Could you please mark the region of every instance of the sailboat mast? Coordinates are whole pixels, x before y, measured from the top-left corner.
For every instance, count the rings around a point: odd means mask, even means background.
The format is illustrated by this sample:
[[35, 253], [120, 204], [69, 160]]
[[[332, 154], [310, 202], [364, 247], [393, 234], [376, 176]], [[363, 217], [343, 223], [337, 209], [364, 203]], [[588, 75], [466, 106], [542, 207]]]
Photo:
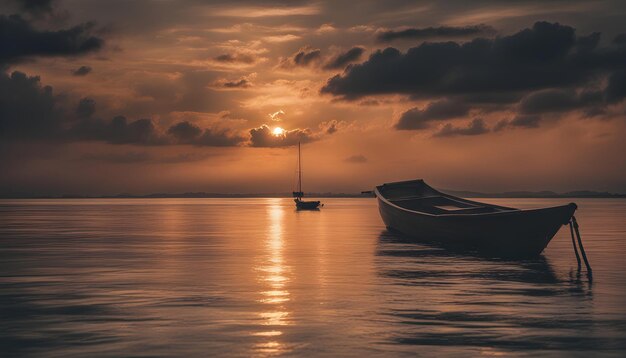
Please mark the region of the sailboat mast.
[[298, 181], [298, 192], [302, 193], [302, 182], [301, 175], [302, 177], [301, 168], [301, 145], [299, 141], [298, 146], [298, 176], [299, 174]]

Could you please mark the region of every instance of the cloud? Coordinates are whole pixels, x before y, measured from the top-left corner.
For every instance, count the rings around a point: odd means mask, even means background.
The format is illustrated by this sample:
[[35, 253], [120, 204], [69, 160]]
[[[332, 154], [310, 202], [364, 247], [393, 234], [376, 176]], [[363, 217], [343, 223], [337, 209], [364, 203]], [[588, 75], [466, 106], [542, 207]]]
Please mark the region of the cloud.
[[223, 87], [228, 88], [246, 88], [251, 87], [251, 83], [248, 79], [244, 78], [234, 81], [228, 81], [223, 83]]
[[244, 78], [243, 78], [236, 81], [224, 82], [224, 87], [229, 88], [247, 88], [251, 86], [250, 81]]
[[365, 50], [364, 48], [360, 47], [354, 47], [344, 53], [342, 53], [331, 59], [323, 67], [330, 70], [337, 69], [342, 69], [350, 63], [358, 61], [361, 57]]
[[168, 130], [168, 134], [175, 138], [176, 143], [181, 144], [190, 144], [198, 146], [226, 147], [239, 145], [246, 140], [245, 138], [232, 134], [227, 130], [222, 130], [207, 128], [203, 130], [198, 126], [187, 121], [183, 121], [171, 126]]
[[326, 122], [322, 122], [319, 126], [323, 133], [328, 134], [328, 135], [336, 133], [340, 128], [345, 126], [347, 124], [346, 123], [342, 121], [332, 120], [331, 120]]
[[290, 57], [281, 59], [280, 63], [280, 67], [286, 68], [299, 67], [305, 67], [313, 65], [317, 65], [321, 59], [321, 50], [305, 46], [299, 50]]
[[486, 126], [484, 120], [479, 118], [476, 118], [469, 123], [467, 127], [455, 127], [449, 123], [443, 126], [439, 131], [434, 134], [434, 137], [443, 137], [464, 136], [468, 136], [479, 135], [484, 134], [489, 132], [489, 130]]
[[292, 41], [300, 39], [301, 37], [297, 35], [289, 34], [285, 34], [281, 35], [275, 35], [267, 36], [263, 37], [263, 41], [271, 43], [280, 43]]
[[81, 120], [70, 129], [67, 134], [70, 140], [83, 141], [104, 141], [113, 144], [159, 145], [163, 145], [168, 143], [167, 138], [160, 133], [151, 119], [145, 118], [129, 122], [125, 116], [116, 116], [110, 122], [95, 118], [89, 118]]
[[622, 45], [626, 44], [626, 33], [622, 33], [615, 36], [613, 40], [613, 43], [618, 45]]
[[525, 97], [520, 101], [519, 108], [520, 112], [526, 114], [534, 114], [552, 112], [565, 112], [585, 107], [591, 105], [596, 105], [602, 102], [603, 98], [603, 94], [600, 90], [590, 91], [582, 91], [578, 92], [572, 89], [548, 89], [531, 93]]
[[583, 51], [575, 45], [579, 42], [572, 27], [561, 25], [557, 23], [538, 22], [530, 29], [526, 29], [509, 36], [504, 36], [493, 39], [478, 38], [462, 44], [451, 42], [424, 43], [403, 53], [394, 48], [376, 51], [367, 61], [352, 66], [341, 75], [336, 75], [328, 80], [321, 92], [347, 99], [353, 99], [371, 95], [396, 94], [406, 94], [415, 97], [431, 97], [447, 95], [466, 95], [484, 93], [513, 93], [590, 84], [613, 69], [624, 69], [626, 62], [626, 46], [614, 46], [590, 50], [588, 46]]
[[32, 138], [49, 138], [58, 135], [62, 128], [61, 124], [64, 118], [62, 109], [59, 104], [59, 97], [54, 95], [52, 87], [48, 86], [42, 86], [38, 76], [29, 76], [16, 70], [10, 75], [4, 72], [0, 72], [0, 137], [13, 139]]
[[88, 66], [82, 66], [77, 69], [72, 71], [72, 74], [76, 76], [85, 76], [90, 73], [92, 72], [92, 68]]
[[273, 113], [268, 114], [271, 120], [274, 121], [281, 121], [283, 116], [286, 113], [281, 109]]
[[14, 0], [19, 5], [22, 10], [30, 14], [39, 15], [47, 13], [51, 13], [53, 10], [53, 4], [54, 0]]
[[93, 24], [89, 23], [76, 26], [65, 30], [49, 31], [36, 29], [27, 21], [18, 15], [0, 15], [0, 63], [13, 63], [28, 57], [47, 56], [72, 56], [85, 54], [98, 50], [103, 47], [104, 41], [100, 38], [92, 35]]
[[521, 114], [516, 116], [510, 120], [504, 119], [498, 122], [494, 127], [494, 131], [500, 131], [508, 127], [534, 128], [538, 128], [542, 119], [541, 115], [533, 114]]
[[15, 139], [36, 139], [62, 141], [101, 141], [113, 144], [155, 145], [190, 144], [201, 146], [234, 146], [242, 144], [247, 138], [234, 134], [227, 130], [210, 128], [202, 129], [188, 122], [182, 122], [169, 128], [166, 134], [150, 119], [146, 118], [130, 121], [125, 116], [117, 116], [109, 121], [96, 117], [96, 102], [89, 97], [81, 98], [74, 110], [69, 110], [63, 96], [54, 96], [52, 87], [41, 85], [39, 77], [30, 77], [21, 72], [16, 71], [9, 75], [0, 71], [0, 138]]
[[318, 139], [309, 129], [301, 129], [285, 130], [282, 135], [274, 135], [272, 128], [264, 124], [257, 128], [250, 129], [250, 145], [253, 147], [285, 147], [297, 145], [299, 143], [306, 143], [314, 141]]
[[327, 24], [322, 24], [316, 31], [315, 29], [315, 33], [319, 35], [331, 33], [332, 33], [338, 30], [331, 24], [329, 23], [325, 23]]
[[307, 46], [300, 48], [297, 52], [286, 58], [281, 58], [279, 65], [279, 67], [286, 69], [297, 67], [321, 67], [327, 70], [334, 70], [342, 68], [351, 63], [359, 60], [364, 52], [365, 50], [361, 47], [354, 47], [343, 53], [341, 53], [330, 59], [324, 60], [320, 49], [319, 49]]
[[413, 108], [403, 113], [398, 121], [395, 125], [395, 128], [399, 130], [419, 130], [429, 128], [430, 122], [434, 121], [451, 119], [468, 115], [470, 109], [468, 105], [462, 102], [446, 99], [442, 100], [436, 101], [429, 103], [424, 109]]
[[188, 121], [184, 121], [176, 124], [172, 126], [168, 129], [168, 133], [177, 139], [181, 143], [188, 144], [195, 140], [202, 132], [201, 128], [193, 124]]
[[256, 73], [252, 73], [242, 77], [236, 80], [228, 81], [230, 80], [222, 80], [217, 82], [218, 86], [229, 89], [240, 89], [252, 87], [253, 84], [252, 81], [256, 77]]
[[508, 126], [509, 122], [509, 120], [505, 119], [501, 119], [503, 120], [498, 121], [494, 127], [493, 126], [493, 131], [496, 132], [498, 132], [504, 129]]
[[343, 160], [346, 162], [351, 163], [362, 164], [360, 163], [365, 163], [369, 160], [364, 156], [359, 154], [357, 155], [353, 155], [348, 157]]
[[626, 70], [621, 70], [623, 71], [618, 71], [612, 74], [609, 78], [608, 84], [605, 93], [607, 102], [613, 104], [622, 101], [626, 96]]
[[237, 53], [227, 53], [214, 57], [215, 61], [223, 63], [234, 64], [240, 63], [241, 64], [253, 64], [256, 62], [256, 58], [253, 54]]
[[92, 99], [88, 98], [84, 98], [80, 100], [76, 110], [76, 113], [79, 118], [88, 118], [92, 116], [95, 112], [96, 110], [96, 102]]
[[316, 61], [320, 59], [321, 51], [318, 49], [306, 48], [300, 49], [300, 51], [293, 55], [292, 59], [293, 63], [297, 66], [307, 66]]
[[299, 6], [288, 7], [284, 6], [280, 7], [272, 6], [261, 7], [257, 6], [242, 6], [219, 9], [212, 11], [212, 15], [217, 16], [233, 17], [256, 18], [260, 17], [264, 18], [269, 17], [298, 16], [306, 16], [315, 15], [321, 12], [319, 7], [315, 5], [305, 5]]
[[484, 24], [468, 26], [461, 27], [447, 26], [420, 28], [412, 28], [397, 30], [381, 31], [377, 33], [377, 40], [383, 42], [388, 42], [400, 39], [416, 39], [418, 40], [434, 38], [455, 38], [482, 35], [491, 35], [496, 32], [494, 28]]
[[539, 124], [542, 119], [543, 118], [539, 115], [516, 115], [509, 123], [509, 125], [518, 127], [531, 128], [535, 128], [539, 127]]

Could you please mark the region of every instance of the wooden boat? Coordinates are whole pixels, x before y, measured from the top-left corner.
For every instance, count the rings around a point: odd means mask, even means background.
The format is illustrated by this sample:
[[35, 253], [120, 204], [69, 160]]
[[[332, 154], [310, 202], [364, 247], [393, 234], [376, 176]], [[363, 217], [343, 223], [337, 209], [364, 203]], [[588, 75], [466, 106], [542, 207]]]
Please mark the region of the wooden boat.
[[431, 242], [453, 247], [465, 248], [492, 255], [506, 257], [527, 257], [539, 255], [562, 226], [568, 224], [578, 206], [573, 203], [567, 205], [529, 210], [523, 210], [467, 200], [440, 192], [426, 184], [422, 179], [384, 184], [376, 187], [375, 192], [378, 202], [381, 217], [387, 227], [422, 242]]
[[298, 210], [318, 210], [321, 204], [321, 201], [303, 201], [302, 199], [304, 195], [302, 188], [301, 151], [301, 146], [299, 141], [298, 146], [298, 190], [293, 192], [294, 201]]

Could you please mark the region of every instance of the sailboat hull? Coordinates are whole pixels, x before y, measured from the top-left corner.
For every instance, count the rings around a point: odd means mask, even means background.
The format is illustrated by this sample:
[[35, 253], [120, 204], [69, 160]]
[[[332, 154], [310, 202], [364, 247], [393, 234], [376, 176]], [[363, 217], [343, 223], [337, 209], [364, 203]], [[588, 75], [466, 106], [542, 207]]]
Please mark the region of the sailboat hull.
[[293, 200], [296, 204], [296, 208], [299, 210], [314, 210], [319, 208], [320, 206], [320, 201], [304, 201], [297, 199]]

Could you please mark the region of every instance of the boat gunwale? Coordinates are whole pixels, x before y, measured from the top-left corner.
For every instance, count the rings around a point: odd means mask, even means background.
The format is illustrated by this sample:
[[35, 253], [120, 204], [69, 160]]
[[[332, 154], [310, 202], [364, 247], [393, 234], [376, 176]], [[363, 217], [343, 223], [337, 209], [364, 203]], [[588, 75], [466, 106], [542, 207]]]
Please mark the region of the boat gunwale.
[[[416, 180], [412, 180], [388, 183], [383, 184], [375, 187], [374, 192], [377, 198], [390, 206], [408, 213], [422, 215], [432, 217], [443, 217], [447, 218], [470, 217], [495, 216], [530, 213], [559, 208], [563, 208], [572, 205], [577, 206], [573, 203], [563, 205], [532, 209], [509, 208], [470, 200], [443, 193], [429, 186], [421, 178]], [[508, 211], [504, 211], [488, 213], [470, 213], [464, 214], [460, 213], [438, 214], [433, 214], [421, 211], [408, 209], [395, 204], [382, 195], [379, 189], [386, 185], [390, 185], [416, 183], [422, 183], [441, 195], [442, 197], [459, 199], [468, 203], [499, 208], [509, 209]]]

